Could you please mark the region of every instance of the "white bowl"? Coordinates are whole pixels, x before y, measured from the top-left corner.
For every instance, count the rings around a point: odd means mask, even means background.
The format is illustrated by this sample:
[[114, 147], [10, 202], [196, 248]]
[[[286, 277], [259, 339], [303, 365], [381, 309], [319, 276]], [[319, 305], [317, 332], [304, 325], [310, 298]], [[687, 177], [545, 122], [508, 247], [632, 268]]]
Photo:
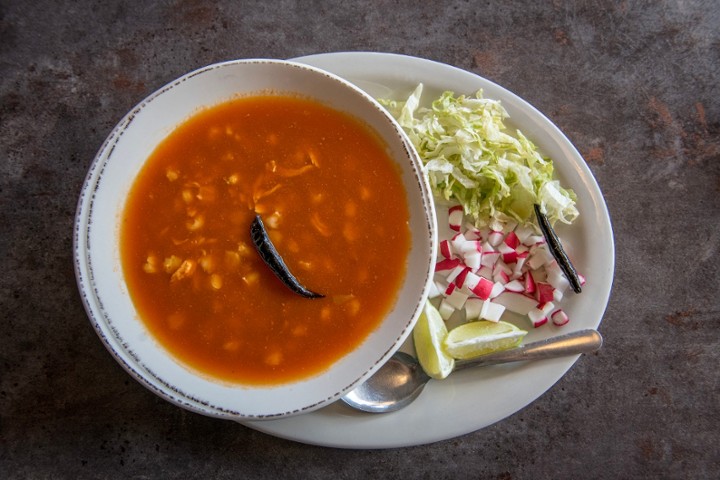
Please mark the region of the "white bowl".
[[[269, 419], [311, 411], [334, 401], [375, 372], [406, 339], [419, 315], [429, 287], [436, 248], [435, 218], [431, 194], [422, 174], [420, 162], [398, 125], [376, 101], [355, 86], [328, 72], [293, 62], [259, 59], [231, 61], [207, 66], [179, 78], [149, 96], [125, 116], [105, 141], [90, 168], [79, 201], [75, 225], [75, 267], [78, 285], [90, 320], [103, 342], [119, 363], [136, 379], [160, 396], [182, 407], [207, 415], [237, 419]], [[236, 386], [200, 376], [178, 362], [151, 336], [135, 310], [123, 277], [119, 252], [119, 223], [127, 194], [137, 174], [152, 151], [174, 128], [202, 107], [221, 103], [239, 95], [268, 90], [299, 94], [355, 116], [373, 128], [386, 143], [390, 154], [400, 168], [407, 195], [412, 239], [405, 278], [394, 307], [378, 328], [357, 348], [339, 360], [323, 373], [301, 381], [277, 386]]]

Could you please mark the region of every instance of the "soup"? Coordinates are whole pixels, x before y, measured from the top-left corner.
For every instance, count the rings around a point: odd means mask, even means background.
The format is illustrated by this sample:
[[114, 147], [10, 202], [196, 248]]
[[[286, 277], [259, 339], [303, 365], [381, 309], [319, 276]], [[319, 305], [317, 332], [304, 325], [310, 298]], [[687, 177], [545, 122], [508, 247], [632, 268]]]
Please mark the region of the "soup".
[[[203, 110], [178, 127], [152, 153], [131, 188], [122, 217], [120, 249], [124, 276], [135, 307], [152, 335], [183, 364], [210, 377], [234, 383], [264, 385], [287, 383], [318, 374], [359, 345], [380, 323], [393, 306], [405, 275], [410, 240], [408, 204], [400, 172], [377, 135], [359, 120], [311, 100], [297, 97], [269, 95], [241, 98]], [[322, 294], [323, 298], [304, 298], [287, 287], [262, 260], [250, 237], [251, 224], [257, 215], [263, 220], [268, 236], [291, 273], [309, 290]]]

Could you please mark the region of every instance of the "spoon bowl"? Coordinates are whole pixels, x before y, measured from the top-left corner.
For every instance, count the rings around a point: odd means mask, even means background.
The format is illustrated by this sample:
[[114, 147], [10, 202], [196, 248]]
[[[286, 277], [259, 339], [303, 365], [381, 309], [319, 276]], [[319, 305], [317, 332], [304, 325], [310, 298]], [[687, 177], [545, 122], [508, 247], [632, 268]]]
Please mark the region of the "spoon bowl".
[[[403, 352], [397, 352], [372, 376], [362, 384], [341, 398], [347, 405], [359, 410], [372, 413], [386, 413], [396, 411], [405, 407], [411, 403], [420, 395], [430, 378], [413, 356]], [[594, 352], [602, 346], [602, 336], [595, 330], [587, 329], [528, 344], [517, 348], [493, 353], [475, 358], [456, 362], [454, 371], [472, 367], [493, 365], [521, 361], [539, 360]]]

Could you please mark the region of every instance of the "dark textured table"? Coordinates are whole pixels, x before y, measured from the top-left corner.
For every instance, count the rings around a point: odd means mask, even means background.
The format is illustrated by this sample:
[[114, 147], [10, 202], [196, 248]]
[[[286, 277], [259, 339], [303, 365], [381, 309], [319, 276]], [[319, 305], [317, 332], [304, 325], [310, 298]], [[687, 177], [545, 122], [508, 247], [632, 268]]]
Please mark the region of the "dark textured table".
[[[326, 478], [717, 478], [720, 471], [720, 273], [720, 5], [715, 0], [657, 1], [299, 2], [170, 0], [161, 2], [0, 1], [0, 478], [155, 478], [159, 477]], [[72, 252], [73, 220], [80, 187], [94, 155], [117, 121], [137, 102], [167, 82], [199, 66], [227, 59], [258, 57], [286, 58], [314, 53], [352, 50], [396, 52], [437, 60], [481, 74], [527, 99], [560, 127], [583, 154], [605, 194], [615, 231], [617, 262], [614, 289], [601, 328], [607, 342], [601, 352], [581, 359], [560, 382], [528, 407], [481, 431], [429, 445], [380, 451], [344, 450], [311, 446], [275, 438], [233, 423], [195, 415], [165, 402], [130, 378], [108, 354], [87, 319], [75, 285]]]

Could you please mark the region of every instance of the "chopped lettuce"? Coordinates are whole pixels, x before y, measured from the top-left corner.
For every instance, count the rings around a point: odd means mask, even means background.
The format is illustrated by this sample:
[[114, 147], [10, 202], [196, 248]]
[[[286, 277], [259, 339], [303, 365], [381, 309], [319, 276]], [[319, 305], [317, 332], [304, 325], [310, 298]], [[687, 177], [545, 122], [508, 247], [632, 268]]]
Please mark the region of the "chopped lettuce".
[[575, 206], [576, 197], [573, 191], [562, 187], [553, 177], [553, 165], [551, 160], [541, 155], [533, 143], [518, 130], [513, 136], [503, 124], [508, 114], [498, 101], [483, 98], [482, 90], [472, 97], [445, 92], [427, 108], [420, 106], [423, 85], [419, 84], [413, 93], [404, 102], [379, 100], [399, 122], [417, 150], [424, 164], [425, 171], [435, 195], [449, 201], [456, 201], [463, 205], [465, 212], [474, 218], [478, 227], [497, 221], [506, 222], [512, 219], [521, 223], [532, 221], [534, 217], [533, 204], [538, 203], [551, 222], [571, 223], [579, 214]]

